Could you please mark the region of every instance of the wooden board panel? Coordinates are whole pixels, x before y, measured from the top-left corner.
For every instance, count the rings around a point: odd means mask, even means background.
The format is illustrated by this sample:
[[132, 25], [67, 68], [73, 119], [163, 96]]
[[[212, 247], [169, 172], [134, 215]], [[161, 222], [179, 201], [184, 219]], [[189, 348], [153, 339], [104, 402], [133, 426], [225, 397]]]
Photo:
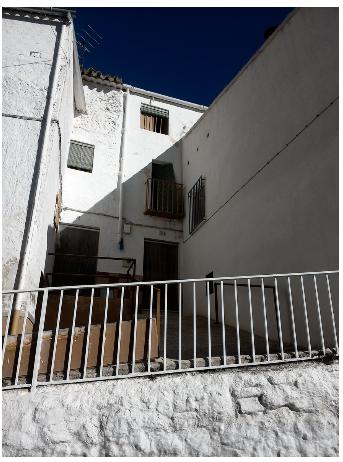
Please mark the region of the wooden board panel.
[[[61, 312], [60, 325], [61, 328], [69, 328], [72, 324], [75, 301], [75, 296], [69, 295], [64, 295]], [[59, 295], [49, 294], [44, 330], [52, 330], [55, 328], [56, 324], [59, 302]], [[88, 324], [89, 309], [91, 300], [90, 296], [79, 296], [78, 301], [76, 315], [76, 326], [83, 326]], [[104, 297], [94, 297], [93, 301], [92, 318], [91, 323], [94, 325], [102, 323], [104, 318], [106, 301]], [[108, 309], [107, 318], [109, 323], [118, 321], [120, 314], [120, 297], [116, 296], [116, 298], [109, 298], [108, 303]], [[132, 296], [124, 298], [123, 307], [123, 320], [129, 320], [133, 318]]]
[[[15, 365], [20, 343], [20, 336], [9, 336], [7, 340], [3, 369], [3, 378], [9, 378], [15, 376]], [[24, 341], [19, 376], [26, 376], [32, 373], [37, 334], [26, 334]], [[108, 323], [106, 327], [106, 338], [104, 352], [104, 366], [116, 364], [117, 351], [118, 323]], [[68, 346], [70, 334], [70, 329], [61, 329], [58, 334], [54, 372], [61, 372], [66, 370], [69, 350]], [[85, 327], [75, 328], [75, 334], [73, 340], [73, 349], [71, 361], [71, 370], [78, 370], [83, 367], [84, 355], [84, 349], [86, 342]], [[130, 363], [132, 357], [133, 329], [134, 323], [130, 321], [123, 321], [120, 348], [119, 363]], [[90, 331], [89, 351], [87, 367], [97, 367], [100, 363], [100, 357], [102, 337], [101, 325], [92, 325]], [[149, 320], [143, 319], [137, 321], [136, 361], [147, 360], [148, 344]], [[50, 368], [54, 338], [54, 331], [46, 331], [43, 336], [39, 374], [45, 374], [50, 372]], [[152, 319], [152, 326], [151, 359], [158, 357], [158, 342], [156, 320]]]

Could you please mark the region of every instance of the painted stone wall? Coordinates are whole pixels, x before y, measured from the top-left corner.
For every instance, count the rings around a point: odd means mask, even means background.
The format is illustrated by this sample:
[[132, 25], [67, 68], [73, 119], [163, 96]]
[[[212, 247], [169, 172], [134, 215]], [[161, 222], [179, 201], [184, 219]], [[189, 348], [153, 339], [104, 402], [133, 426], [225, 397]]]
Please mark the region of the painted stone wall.
[[3, 456], [338, 456], [338, 364], [308, 363], [190, 374], [160, 376], [154, 379], [142, 378], [38, 388], [35, 394], [25, 391], [8, 391], [3, 393]]
[[[181, 153], [179, 139], [189, 130], [203, 113], [190, 107], [184, 107], [162, 100], [154, 101], [150, 98], [131, 93], [128, 99], [126, 137], [123, 167], [123, 221], [130, 225], [131, 232], [124, 234], [124, 248], [120, 251], [117, 240], [119, 194], [117, 188], [123, 112], [123, 92], [114, 87], [84, 80], [84, 87], [87, 109], [87, 114], [82, 115], [76, 114], [73, 123], [72, 139], [94, 145], [93, 171], [90, 173], [67, 168], [63, 192], [63, 207], [62, 222], [68, 224], [100, 228], [98, 255], [112, 257], [132, 257], [137, 259], [137, 275], [143, 275], [143, 260], [144, 238], [148, 238], [173, 242], [182, 242], [182, 223], [178, 220], [144, 215], [146, 194], [145, 189], [146, 180], [151, 176], [151, 160], [156, 159], [161, 162], [173, 162], [176, 182], [182, 183]], [[156, 105], [169, 111], [169, 136], [140, 129], [140, 103]], [[126, 272], [121, 263], [106, 260], [98, 261], [97, 271]]]
[[[32, 188], [33, 178], [37, 173], [36, 158], [42, 142], [41, 138], [42, 122], [46, 108], [48, 90], [50, 85], [51, 73], [56, 57], [57, 44], [61, 33], [61, 22], [57, 20], [48, 21], [35, 18], [28, 14], [13, 16], [7, 12], [3, 19], [3, 239], [3, 287], [10, 290], [14, 287], [27, 217], [28, 209], [32, 202]], [[46, 252], [54, 235], [54, 228], [53, 224], [56, 193], [61, 189], [62, 176], [66, 161], [64, 153], [69, 142], [73, 116], [73, 30], [71, 25], [66, 27], [64, 38], [53, 110], [49, 144], [45, 157], [41, 163], [42, 184], [37, 196], [37, 212], [33, 221], [33, 237], [28, 249], [28, 268], [24, 282], [24, 288], [38, 287], [41, 273], [45, 270]]]
[[[205, 114], [182, 140], [183, 181], [188, 191], [202, 175], [206, 182], [206, 220], [191, 236], [188, 232], [188, 202], [184, 223], [184, 243], [181, 248], [182, 262], [181, 278], [201, 278], [213, 271], [214, 277], [331, 270], [338, 269], [338, 10], [334, 8], [298, 8], [265, 43], [213, 103]], [[280, 283], [280, 302], [284, 316], [282, 324], [285, 337], [291, 339], [289, 318], [290, 306], [286, 280]], [[295, 315], [301, 317], [303, 310], [300, 290], [294, 297]], [[239, 321], [242, 327], [248, 329], [250, 324], [249, 311], [245, 309], [246, 315]], [[309, 319], [316, 319], [316, 302], [309, 302]], [[206, 297], [197, 304], [199, 312], [207, 313]], [[254, 327], [262, 334], [264, 327], [261, 319], [255, 319]], [[317, 330], [310, 333], [312, 342], [320, 342]], [[313, 298], [313, 280], [305, 294]], [[303, 321], [299, 340], [306, 338]], [[325, 286], [320, 299], [327, 300]], [[192, 307], [190, 290], [187, 305]], [[325, 307], [324, 321], [330, 318]], [[226, 298], [233, 297], [227, 289]], [[332, 291], [337, 300], [337, 291]]]

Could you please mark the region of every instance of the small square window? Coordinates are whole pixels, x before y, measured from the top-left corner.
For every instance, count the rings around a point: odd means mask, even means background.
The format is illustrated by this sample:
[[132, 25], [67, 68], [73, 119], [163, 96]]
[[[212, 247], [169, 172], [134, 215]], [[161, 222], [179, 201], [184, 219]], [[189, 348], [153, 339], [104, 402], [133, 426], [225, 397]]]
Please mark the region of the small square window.
[[140, 122], [140, 128], [162, 134], [168, 134], [169, 128], [169, 111], [165, 109], [150, 105], [144, 104], [142, 103], [141, 107]]
[[92, 172], [93, 168], [94, 149], [94, 145], [92, 145], [72, 140], [70, 143], [70, 147], [67, 165], [68, 168], [76, 169], [82, 171], [88, 172]]

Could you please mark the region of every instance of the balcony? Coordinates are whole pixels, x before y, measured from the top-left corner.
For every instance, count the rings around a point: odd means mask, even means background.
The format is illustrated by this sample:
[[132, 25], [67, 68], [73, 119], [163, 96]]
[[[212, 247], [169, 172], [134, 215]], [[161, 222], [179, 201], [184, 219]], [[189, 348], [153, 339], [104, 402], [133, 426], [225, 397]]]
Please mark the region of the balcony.
[[166, 180], [155, 178], [149, 178], [146, 182], [146, 196], [145, 215], [149, 215], [175, 219], [181, 219], [184, 215], [184, 211], [183, 192], [184, 188], [182, 184], [175, 183], [174, 181]]

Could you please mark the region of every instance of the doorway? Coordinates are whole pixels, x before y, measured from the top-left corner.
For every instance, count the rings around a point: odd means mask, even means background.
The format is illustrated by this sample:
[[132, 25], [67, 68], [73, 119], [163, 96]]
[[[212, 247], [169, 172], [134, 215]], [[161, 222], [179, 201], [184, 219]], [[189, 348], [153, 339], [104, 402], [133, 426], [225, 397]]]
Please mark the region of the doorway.
[[[174, 280], [178, 278], [178, 244], [176, 243], [163, 241], [144, 239], [143, 277], [144, 281]], [[178, 310], [178, 284], [170, 284], [168, 287], [168, 310]], [[161, 305], [164, 306], [164, 284], [156, 286], [161, 289]], [[145, 298], [145, 303], [147, 303], [151, 294], [147, 292]]]
[[55, 246], [55, 256], [53, 272], [53, 285], [59, 286], [62, 285], [88, 285], [95, 284], [95, 276], [97, 268], [97, 259], [95, 258], [98, 254], [99, 234], [99, 229], [86, 227], [62, 224], [59, 228]]

